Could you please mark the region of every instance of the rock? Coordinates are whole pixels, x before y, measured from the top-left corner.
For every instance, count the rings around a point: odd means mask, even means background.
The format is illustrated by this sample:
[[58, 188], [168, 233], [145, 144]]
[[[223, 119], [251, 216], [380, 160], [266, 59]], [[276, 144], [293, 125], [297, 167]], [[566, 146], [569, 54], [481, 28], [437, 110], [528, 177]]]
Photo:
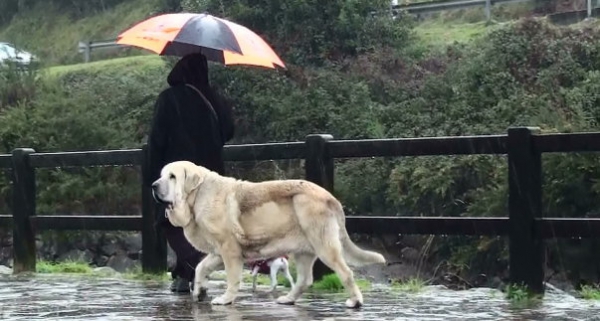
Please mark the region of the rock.
[[101, 267], [102, 267], [106, 266], [109, 259], [109, 257], [102, 255], [95, 257], [95, 262], [96, 266]]
[[546, 284], [552, 283], [552, 285], [566, 292], [576, 292], [575, 287], [569, 278], [566, 272], [558, 272], [546, 267], [545, 273], [546, 277]]
[[13, 240], [12, 235], [8, 234], [7, 234], [0, 238], [0, 246], [3, 247], [7, 247], [12, 246]]
[[81, 238], [74, 240], [71, 242], [71, 246], [75, 247], [73, 248], [80, 251], [84, 251], [88, 249], [86, 240], [84, 238]]
[[114, 269], [119, 272], [125, 272], [130, 269], [133, 268], [136, 262], [131, 259], [124, 253], [119, 253], [109, 258], [107, 264], [105, 265]]
[[130, 259], [135, 260], [141, 260], [141, 251], [137, 252], [131, 252], [127, 253], [127, 255]]
[[12, 266], [12, 262], [13, 254], [12, 247], [2, 247], [4, 248], [0, 248], [0, 265], [3, 265], [11, 267]]
[[489, 283], [489, 279], [487, 275], [485, 274], [477, 274], [479, 275], [475, 276], [472, 282], [472, 285], [476, 287], [480, 287], [485, 286]]
[[128, 253], [139, 253], [142, 249], [142, 242], [141, 233], [135, 233], [137, 234], [128, 236], [121, 241], [122, 245], [122, 248]]
[[497, 276], [493, 278], [492, 278], [490, 282], [490, 287], [496, 289], [500, 290], [504, 290], [505, 286], [505, 284], [501, 279], [501, 278]]
[[419, 251], [414, 248], [410, 247], [406, 247], [401, 250], [402, 259], [406, 261], [411, 263], [415, 263], [419, 261], [420, 257], [420, 255]]
[[381, 240], [383, 244], [386, 248], [393, 247], [397, 246], [399, 239], [397, 234], [386, 234], [381, 236]]
[[42, 244], [40, 248], [38, 253], [40, 258], [44, 260], [53, 261], [58, 259], [62, 255], [68, 252], [73, 248], [69, 239], [61, 236], [58, 232], [52, 231], [48, 231], [41, 235], [39, 239]]
[[73, 261], [89, 263], [93, 261], [94, 257], [93, 253], [91, 251], [87, 250], [83, 251], [75, 249], [73, 249], [59, 256], [58, 261]]
[[2, 265], [0, 265], [0, 275], [3, 274], [12, 274], [13, 272], [14, 271], [10, 268], [6, 266]]
[[102, 267], [98, 267], [93, 269], [93, 274], [95, 274], [101, 276], [114, 276], [119, 274], [120, 273], [110, 267], [104, 266]]
[[93, 232], [88, 234], [87, 233], [85, 240], [85, 248], [91, 250], [95, 252], [99, 251], [99, 248], [102, 243], [102, 234]]
[[119, 247], [118, 246], [115, 241], [110, 241], [110, 243], [108, 243], [102, 246], [101, 249], [101, 253], [108, 256], [112, 256], [116, 254]]

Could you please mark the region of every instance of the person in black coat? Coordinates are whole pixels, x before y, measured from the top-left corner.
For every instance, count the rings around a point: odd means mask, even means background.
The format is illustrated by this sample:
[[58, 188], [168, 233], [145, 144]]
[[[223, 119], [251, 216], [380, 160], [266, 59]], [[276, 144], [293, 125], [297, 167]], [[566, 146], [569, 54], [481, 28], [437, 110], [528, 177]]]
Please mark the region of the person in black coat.
[[[149, 186], [160, 177], [160, 172], [163, 166], [173, 161], [186, 160], [205, 167], [220, 174], [224, 174], [223, 145], [233, 137], [234, 126], [232, 109], [212, 89], [209, 83], [207, 59], [201, 54], [189, 54], [180, 59], [167, 77], [169, 87], [161, 92], [157, 99], [148, 142], [149, 174], [145, 185]], [[171, 286], [172, 292], [188, 292], [195, 273], [195, 268], [205, 254], [198, 251], [189, 243], [183, 234], [183, 228], [172, 226], [165, 216], [165, 205], [157, 205], [157, 226], [162, 228], [168, 243], [177, 256], [176, 266], [171, 272], [174, 281]]]

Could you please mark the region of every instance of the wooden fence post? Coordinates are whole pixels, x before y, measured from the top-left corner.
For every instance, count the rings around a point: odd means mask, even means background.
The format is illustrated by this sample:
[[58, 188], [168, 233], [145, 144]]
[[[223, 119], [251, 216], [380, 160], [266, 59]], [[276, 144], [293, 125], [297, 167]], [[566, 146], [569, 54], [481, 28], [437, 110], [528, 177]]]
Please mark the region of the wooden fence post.
[[142, 227], [141, 231], [142, 235], [142, 269], [144, 273], [149, 273], [156, 274], [165, 273], [167, 269], [167, 249], [165, 236], [160, 228], [156, 224], [156, 211], [157, 205], [153, 200], [150, 188], [145, 185], [146, 178], [149, 174], [147, 145], [142, 146], [142, 182], [141, 186], [142, 200]]
[[509, 254], [510, 282], [514, 284], [522, 284], [528, 287], [530, 292], [540, 294], [544, 292], [543, 282], [544, 278], [544, 269], [543, 264], [544, 260], [543, 241], [539, 232], [535, 230], [534, 219], [541, 217], [542, 207], [542, 179], [541, 154], [533, 143], [533, 137], [540, 129], [533, 127], [520, 127], [508, 129], [508, 136], [509, 188]]
[[19, 148], [12, 151], [12, 164], [13, 168], [12, 179], [13, 183], [12, 196], [13, 234], [13, 273], [28, 272], [35, 272], [36, 268], [36, 253], [35, 234], [30, 217], [36, 216], [36, 200], [35, 169], [30, 166], [29, 155], [35, 152], [33, 149], [25, 148]]
[[[323, 187], [332, 193], [333, 193], [334, 181], [334, 165], [333, 158], [328, 156], [327, 142], [333, 139], [332, 135], [313, 134], [307, 136], [305, 141], [306, 145], [305, 172], [305, 178], [310, 181]], [[317, 259], [313, 268], [313, 276], [314, 280], [318, 280], [327, 274], [334, 273], [324, 263]]]

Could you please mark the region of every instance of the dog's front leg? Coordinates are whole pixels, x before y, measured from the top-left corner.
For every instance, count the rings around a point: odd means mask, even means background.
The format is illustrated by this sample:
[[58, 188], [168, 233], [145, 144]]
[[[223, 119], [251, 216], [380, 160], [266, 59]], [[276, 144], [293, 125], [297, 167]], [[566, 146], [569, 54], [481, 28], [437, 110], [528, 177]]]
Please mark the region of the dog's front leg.
[[208, 254], [196, 267], [195, 272], [194, 283], [193, 296], [193, 300], [203, 301], [207, 295], [208, 283], [208, 276], [219, 267], [222, 266], [223, 262], [222, 258], [218, 255], [212, 254]]
[[215, 305], [225, 305], [233, 303], [239, 291], [243, 268], [243, 262], [240, 248], [237, 242], [224, 245], [220, 252], [221, 252], [226, 274], [227, 282], [227, 287], [224, 294], [212, 300], [211, 303]]

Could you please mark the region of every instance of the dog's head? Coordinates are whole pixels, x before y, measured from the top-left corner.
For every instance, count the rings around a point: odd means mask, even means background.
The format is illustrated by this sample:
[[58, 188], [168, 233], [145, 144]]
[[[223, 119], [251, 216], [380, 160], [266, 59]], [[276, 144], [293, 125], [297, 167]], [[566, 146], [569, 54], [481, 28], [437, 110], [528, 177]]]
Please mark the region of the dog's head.
[[204, 167], [198, 166], [191, 162], [187, 161], [178, 161], [167, 164], [161, 169], [161, 177], [152, 184], [152, 193], [154, 198], [157, 202], [169, 204], [172, 207], [185, 203], [188, 195], [193, 191], [199, 188], [206, 176], [210, 171]]

